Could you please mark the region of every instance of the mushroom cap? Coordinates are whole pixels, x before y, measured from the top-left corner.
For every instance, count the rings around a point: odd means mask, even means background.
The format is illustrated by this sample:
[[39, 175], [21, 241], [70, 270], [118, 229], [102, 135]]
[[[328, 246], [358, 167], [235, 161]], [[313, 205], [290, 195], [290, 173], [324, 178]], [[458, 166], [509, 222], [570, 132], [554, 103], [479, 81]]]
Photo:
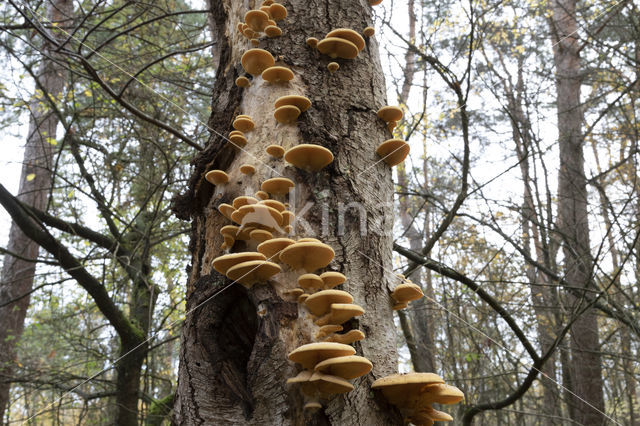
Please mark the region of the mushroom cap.
[[314, 37], [310, 37], [306, 39], [306, 44], [313, 48], [316, 48], [318, 43], [318, 39]]
[[259, 44], [259, 40], [256, 38], [251, 38], [250, 41], [253, 46], [257, 47]]
[[322, 407], [322, 406], [319, 402], [315, 401], [310, 401], [305, 404], [303, 408], [305, 410], [314, 410], [321, 409]]
[[267, 21], [271, 18], [269, 16], [265, 11], [259, 10], [250, 10], [245, 13], [244, 19], [247, 25], [253, 30], [257, 32], [263, 31], [267, 25]]
[[235, 81], [235, 84], [239, 87], [245, 88], [250, 86], [250, 81], [247, 77], [243, 76], [239, 76]]
[[385, 122], [387, 123], [392, 121], [396, 122], [402, 120], [403, 116], [403, 112], [401, 108], [397, 106], [384, 106], [377, 111], [377, 116]]
[[238, 133], [236, 134], [230, 135], [228, 139], [236, 146], [240, 148], [244, 147], [247, 143], [248, 142], [246, 138], [242, 134]]
[[264, 30], [265, 33], [269, 38], [278, 37], [282, 35], [282, 31], [278, 26], [274, 25], [267, 25]]
[[262, 228], [272, 230], [279, 229], [282, 224], [282, 215], [275, 209], [266, 205], [256, 204], [251, 205], [245, 205], [236, 210], [231, 217], [234, 222], [242, 225], [243, 226], [258, 226]]
[[257, 230], [252, 230], [250, 233], [250, 238], [261, 243], [262, 242], [272, 239], [273, 237], [272, 233], [266, 230], [260, 229], [255, 229]]
[[234, 209], [238, 209], [243, 206], [247, 205], [258, 204], [259, 201], [256, 198], [248, 196], [239, 196], [234, 199], [232, 203]]
[[331, 31], [327, 34], [325, 38], [333, 38], [331, 37], [341, 38], [349, 41], [355, 45], [358, 49], [358, 51], [362, 51], [365, 46], [365, 41], [363, 37], [357, 32], [351, 29], [345, 28], [340, 28]]
[[357, 341], [364, 340], [365, 336], [363, 332], [359, 330], [350, 330], [349, 332], [342, 334], [335, 334], [326, 340], [328, 341], [342, 343], [347, 344], [351, 344]]
[[260, 190], [255, 193], [256, 198], [263, 200], [269, 199], [269, 195], [267, 192]]
[[464, 398], [464, 394], [461, 390], [454, 386], [442, 383], [438, 383], [436, 384], [430, 384], [422, 388], [420, 394], [420, 402], [426, 405], [427, 404], [437, 403], [446, 405], [459, 403]]
[[308, 171], [316, 172], [325, 167], [333, 161], [334, 157], [330, 150], [319, 145], [311, 144], [301, 144], [287, 150], [284, 156], [285, 160], [298, 168]]
[[395, 301], [400, 303], [421, 299], [424, 295], [420, 287], [414, 283], [407, 282], [399, 285], [393, 290], [392, 296]]
[[418, 411], [418, 414], [424, 414], [430, 418], [434, 421], [453, 421], [453, 417], [447, 413], [437, 410], [430, 406], [425, 407], [427, 408], [423, 408]]
[[342, 284], [346, 281], [346, 277], [342, 273], [334, 271], [328, 271], [321, 274], [320, 277], [322, 280], [324, 289], [330, 289]]
[[289, 192], [289, 190], [295, 186], [294, 182], [287, 178], [272, 178], [265, 181], [261, 184], [261, 189], [266, 192], [272, 194], [279, 195], [283, 195]]
[[327, 359], [319, 363], [315, 366], [314, 370], [322, 373], [340, 377], [348, 380], [363, 376], [364, 375], [369, 373], [372, 368], [372, 363], [365, 357], [354, 355], [346, 356]]
[[316, 386], [316, 389], [322, 394], [326, 395], [347, 393], [354, 389], [353, 385], [344, 379], [339, 377], [317, 372], [314, 372], [309, 381]]
[[266, 260], [266, 258], [263, 254], [254, 252], [242, 252], [240, 253], [236, 253], [220, 256], [214, 259], [212, 263], [213, 268], [218, 272], [224, 275], [226, 275], [229, 269], [235, 265], [249, 261], [260, 260]]
[[336, 72], [340, 67], [338, 63], [336, 62], [330, 62], [327, 66], [328, 70], [332, 73]]
[[225, 217], [230, 220], [231, 220], [231, 215], [235, 212], [235, 208], [229, 204], [223, 203], [218, 206], [218, 208], [219, 212]]
[[393, 374], [377, 380], [371, 385], [372, 389], [380, 389], [388, 402], [399, 407], [418, 407], [420, 403], [420, 397], [421, 391], [426, 385], [441, 384], [445, 383], [443, 379], [434, 373], [411, 373], [407, 374]]
[[299, 116], [301, 112], [300, 109], [293, 105], [284, 105], [277, 108], [274, 112], [274, 118], [280, 123], [286, 124], [290, 124], [296, 121]]
[[286, 210], [282, 212], [283, 218], [283, 225], [287, 226], [287, 225], [291, 224], [295, 220], [295, 216], [293, 212]]
[[383, 0], [369, 0], [370, 7], [371, 6], [379, 5]]
[[257, 246], [257, 250], [262, 254], [268, 259], [279, 260], [279, 254], [282, 250], [290, 245], [295, 243], [295, 241], [291, 239], [287, 238], [275, 238], [270, 240], [269, 240], [262, 243]]
[[244, 286], [249, 287], [255, 283], [268, 281], [273, 276], [281, 271], [280, 265], [264, 260], [254, 260], [237, 264], [228, 269], [226, 275], [229, 278], [244, 285]]
[[239, 227], [238, 227], [234, 225], [227, 225], [220, 228], [220, 234], [224, 236], [228, 236], [234, 238], [232, 239], [236, 239], [236, 237], [239, 233]]
[[288, 358], [293, 362], [301, 364], [304, 369], [313, 369], [315, 365], [327, 359], [342, 356], [355, 355], [355, 349], [348, 345], [331, 342], [321, 342], [319, 343], [312, 343], [301, 346], [289, 353]]
[[292, 80], [294, 76], [293, 72], [288, 68], [281, 66], [273, 66], [268, 68], [262, 72], [262, 77], [264, 80], [272, 83], [277, 82], [284, 82]]
[[306, 111], [311, 105], [311, 101], [307, 97], [299, 95], [287, 95], [278, 98], [275, 102], [274, 107], [278, 108], [285, 105], [291, 105], [295, 106], [302, 112]]
[[[277, 210], [281, 213], [284, 213], [285, 209], [285, 208], [284, 204], [276, 200], [272, 200], [271, 199], [267, 200], [262, 200], [258, 203], [261, 204], [266, 205], [273, 208]], [[283, 218], [283, 222], [284, 224], [284, 220]], [[284, 214], [283, 217], [284, 219]]]
[[270, 14], [269, 6], [264, 4], [260, 6], [259, 9], [264, 12], [270, 17], [271, 17], [271, 12]]
[[278, 3], [274, 3], [270, 5], [269, 10], [271, 15], [275, 21], [279, 21], [285, 19], [287, 15], [287, 9], [282, 5]]
[[391, 309], [395, 311], [404, 309], [408, 307], [408, 302], [397, 302], [399, 303], [395, 303], [392, 307], [393, 308]]
[[278, 145], [270, 145], [264, 150], [271, 156], [277, 158], [282, 158], [285, 152], [285, 150], [282, 146]]
[[252, 175], [254, 174], [256, 170], [254, 166], [249, 164], [242, 164], [239, 169], [241, 173], [248, 175]]
[[304, 294], [304, 290], [300, 288], [296, 288], [288, 290], [287, 290], [282, 293], [298, 298], [300, 295]]
[[340, 57], [346, 59], [354, 59], [359, 53], [358, 47], [353, 43], [345, 39], [337, 37], [329, 37], [318, 42], [317, 47], [320, 52], [328, 55], [332, 58]]
[[313, 374], [313, 371], [309, 370], [303, 370], [295, 376], [288, 379], [286, 383], [288, 384], [292, 384], [308, 382]]
[[374, 35], [375, 34], [375, 30], [373, 27], [369, 26], [366, 26], [363, 31], [363, 35], [366, 37], [370, 37]]
[[316, 321], [316, 325], [321, 325], [330, 324], [339, 325], [355, 317], [364, 314], [364, 309], [358, 305], [350, 303], [333, 303], [330, 308], [330, 312]]
[[211, 170], [205, 175], [205, 179], [209, 182], [214, 185], [218, 185], [228, 183], [229, 181], [229, 177], [227, 173], [221, 170]]
[[315, 271], [328, 265], [335, 256], [335, 252], [330, 246], [323, 243], [315, 242], [298, 242], [283, 250], [280, 256], [280, 260], [284, 263], [288, 264], [292, 269], [304, 269], [310, 273]]
[[245, 71], [254, 76], [258, 76], [266, 69], [274, 65], [275, 61], [272, 55], [268, 51], [261, 49], [255, 48], [249, 50], [244, 53], [241, 59], [241, 63]]
[[351, 304], [353, 301], [353, 296], [346, 291], [331, 289], [333, 290], [323, 290], [313, 294], [304, 302], [310, 312], [314, 315], [319, 317], [326, 314], [330, 311], [332, 304], [336, 303], [339, 304]]
[[299, 276], [297, 281], [299, 286], [305, 289], [321, 289], [323, 286], [323, 280], [317, 274], [308, 273]]
[[297, 302], [300, 304], [304, 303], [304, 302], [309, 296], [310, 295], [305, 293], [301, 295], [298, 298]]
[[329, 324], [331, 325], [327, 325], [321, 326], [316, 334], [316, 338], [319, 338], [327, 335], [333, 333], [338, 332], [343, 330], [343, 326], [337, 325]]
[[233, 122], [232, 124], [234, 128], [235, 129], [246, 133], [246, 132], [250, 131], [255, 127], [255, 123], [253, 122], [251, 118], [238, 116]]
[[389, 139], [378, 146], [376, 153], [391, 167], [401, 163], [409, 153], [410, 149], [409, 145], [403, 139]]

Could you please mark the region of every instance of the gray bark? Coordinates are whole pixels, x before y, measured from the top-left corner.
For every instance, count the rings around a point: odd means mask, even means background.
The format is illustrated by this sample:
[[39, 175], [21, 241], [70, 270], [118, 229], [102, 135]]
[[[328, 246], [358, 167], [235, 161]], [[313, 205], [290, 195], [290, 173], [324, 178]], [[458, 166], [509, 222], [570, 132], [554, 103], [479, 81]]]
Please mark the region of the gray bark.
[[[400, 415], [369, 388], [374, 380], [396, 371], [397, 357], [388, 282], [391, 266], [393, 190], [390, 169], [374, 154], [378, 144], [391, 136], [376, 116], [377, 109], [386, 104], [385, 87], [375, 39], [369, 39], [365, 48], [355, 60], [338, 60], [341, 69], [331, 76], [325, 67], [331, 60], [306, 46], [306, 37], [322, 38], [331, 29], [345, 27], [360, 31], [371, 23], [371, 10], [366, 1], [346, 2], [335, 0], [287, 1], [289, 15], [281, 25], [283, 36], [260, 42], [260, 47], [268, 50], [295, 73], [294, 81], [284, 85], [269, 85], [256, 77], [249, 89], [240, 90], [232, 83], [242, 72], [240, 57], [251, 45], [237, 33], [236, 26], [248, 8], [239, 2], [227, 0], [212, 4], [213, 30], [221, 53], [209, 127], [221, 133], [229, 133], [233, 116], [248, 113], [256, 124], [244, 151], [235, 151], [214, 133], [206, 149], [194, 160], [195, 168], [187, 193], [175, 200], [174, 208], [179, 217], [192, 219], [191, 263], [187, 294], [187, 314], [183, 331], [174, 421], [179, 424], [240, 424], [263, 425], [298, 424], [357, 424], [378, 425], [401, 424]], [[300, 345], [311, 342], [309, 323], [302, 308], [282, 292], [295, 286], [296, 273], [282, 272], [267, 284], [256, 284], [250, 291], [237, 284], [221, 291], [229, 281], [215, 272], [209, 263], [221, 253], [219, 228], [229, 223], [216, 211], [216, 206], [246, 192], [253, 194], [265, 179], [276, 176], [264, 163], [296, 182], [295, 207], [299, 216], [294, 237], [316, 237], [331, 245], [337, 254], [329, 269], [338, 270], [348, 276], [344, 287], [367, 312], [350, 325], [365, 332], [366, 338], [354, 345], [358, 353], [373, 361], [373, 372], [354, 381], [355, 391], [332, 398], [321, 411], [304, 416], [300, 391], [284, 383], [298, 372], [299, 367], [288, 361], [287, 354]], [[272, 142], [288, 148], [302, 142], [321, 144], [334, 152], [334, 162], [319, 173], [306, 173], [285, 165], [284, 161], [268, 159], [263, 149]], [[293, 126], [277, 125], [273, 118], [273, 101], [284, 94], [305, 94], [313, 105]], [[366, 216], [367, 232], [361, 236], [357, 209], [346, 209], [343, 230], [336, 230], [336, 213], [352, 202], [359, 202]], [[215, 189], [202, 178], [209, 169], [224, 169], [230, 174], [230, 184]], [[237, 167], [246, 162], [258, 168], [253, 178], [240, 175]], [[332, 221], [325, 233], [320, 223], [325, 215]], [[314, 203], [305, 215], [300, 215], [306, 203]]]
[[[25, 318], [30, 299], [28, 295], [33, 285], [39, 246], [24, 235], [17, 225], [12, 222], [7, 247], [8, 252], [17, 254], [20, 258], [5, 254], [0, 282], [0, 302], [18, 299], [12, 303], [0, 308], [0, 420], [4, 417], [5, 410], [8, 406], [10, 385], [14, 370], [16, 354], [16, 345], [23, 331]], [[45, 97], [35, 97], [29, 105], [30, 119], [22, 166], [18, 196], [19, 200], [40, 210], [45, 210], [52, 181], [51, 168], [54, 147], [49, 138], [55, 138], [58, 118], [51, 109]], [[66, 81], [66, 72], [62, 66], [44, 57], [36, 76], [43, 90], [55, 98], [63, 91]], [[47, 7], [47, 18], [52, 22], [58, 22], [61, 26], [65, 26], [73, 11], [73, 3], [69, 0], [50, 0]], [[46, 42], [43, 48], [48, 55], [55, 57], [56, 53]], [[55, 33], [54, 36], [64, 38], [64, 33]], [[32, 175], [36, 176], [31, 180], [27, 179]]]
[[[558, 179], [558, 230], [563, 242], [564, 266], [567, 281], [589, 288], [593, 288], [591, 273], [593, 260], [590, 251], [586, 180], [584, 169], [583, 136], [582, 132], [583, 116], [580, 99], [581, 79], [581, 68], [577, 28], [575, 0], [554, 0], [551, 26], [556, 74], [558, 131], [559, 135], [560, 167]], [[589, 309], [576, 320], [571, 329], [571, 389], [578, 397], [568, 395], [571, 418], [579, 424], [600, 425], [607, 420], [601, 413], [604, 409], [603, 384], [597, 318], [594, 309]], [[569, 303], [577, 309], [585, 301], [569, 294]]]

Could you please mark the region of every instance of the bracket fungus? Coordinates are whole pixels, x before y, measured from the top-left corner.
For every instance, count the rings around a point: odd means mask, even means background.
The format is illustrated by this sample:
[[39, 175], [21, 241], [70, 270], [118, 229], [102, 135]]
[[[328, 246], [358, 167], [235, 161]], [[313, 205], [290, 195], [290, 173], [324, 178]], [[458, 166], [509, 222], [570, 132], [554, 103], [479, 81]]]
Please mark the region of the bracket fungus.
[[216, 258], [212, 261], [212, 265], [215, 270], [221, 274], [226, 275], [227, 271], [232, 267], [238, 264], [249, 261], [260, 260], [266, 260], [266, 258], [263, 254], [254, 252], [242, 252], [238, 253], [234, 253], [220, 256]]
[[227, 271], [226, 276], [231, 279], [242, 284], [246, 287], [250, 287], [257, 282], [264, 282], [269, 280], [274, 275], [281, 271], [280, 265], [264, 260], [254, 260], [237, 264], [231, 267]]
[[231, 216], [235, 210], [235, 208], [229, 204], [223, 203], [218, 206], [218, 211], [225, 217], [230, 220], [231, 220]]
[[290, 179], [286, 178], [272, 178], [265, 181], [261, 184], [261, 189], [266, 192], [270, 194], [277, 195], [283, 195], [288, 193], [295, 185]]
[[328, 271], [321, 274], [320, 277], [323, 282], [323, 289], [331, 289], [337, 286], [342, 284], [346, 281], [346, 277], [342, 273], [333, 271]]
[[292, 351], [288, 356], [290, 360], [301, 365], [304, 369], [309, 370], [314, 368], [319, 363], [327, 359], [331, 358], [354, 355], [356, 351], [353, 347], [343, 344], [328, 342], [321, 342], [317, 343], [311, 343], [303, 345]]
[[311, 290], [311, 291], [315, 290], [320, 289], [324, 286], [323, 281], [318, 275], [312, 273], [308, 273], [299, 276], [297, 281], [299, 286], [304, 289]]
[[366, 37], [371, 37], [375, 34], [375, 30], [373, 27], [369, 26], [366, 26], [363, 31], [363, 35]]
[[284, 157], [287, 162], [302, 170], [316, 172], [321, 170], [333, 161], [334, 157], [330, 150], [319, 145], [311, 144], [301, 144], [287, 150]]
[[245, 115], [238, 115], [232, 124], [233, 128], [241, 132], [245, 133], [251, 131], [255, 126], [255, 124], [249, 116]]
[[214, 185], [218, 185], [225, 184], [229, 182], [229, 177], [227, 173], [221, 170], [211, 170], [205, 175], [205, 179], [209, 182]]
[[244, 164], [239, 167], [240, 172], [243, 174], [249, 175], [253, 175], [254, 174], [256, 170], [254, 166], [249, 164]]
[[231, 215], [232, 221], [243, 226], [250, 226], [259, 227], [260, 229], [275, 230], [279, 229], [282, 225], [282, 214], [273, 208], [268, 206], [257, 204], [252, 205], [246, 205], [239, 208]]
[[398, 407], [405, 418], [405, 422], [411, 422], [417, 425], [426, 425], [433, 424], [433, 421], [444, 421], [453, 420], [448, 414], [433, 409], [432, 403], [449, 404], [454, 404], [459, 402], [464, 398], [464, 394], [456, 387], [445, 384], [443, 379], [434, 373], [411, 373], [407, 374], [395, 374], [376, 380], [371, 389], [380, 390], [388, 402]]
[[294, 76], [293, 72], [288, 68], [281, 66], [273, 66], [264, 70], [261, 75], [264, 80], [270, 82], [270, 83], [285, 82], [292, 80]]
[[259, 202], [256, 198], [248, 196], [239, 196], [234, 199], [232, 203], [234, 209], [238, 209], [243, 206], [247, 205], [256, 204]]
[[270, 17], [268, 14], [263, 11], [258, 9], [259, 10], [251, 10], [245, 13], [244, 19], [246, 24], [255, 32], [259, 32], [263, 31], [268, 24]]
[[401, 139], [389, 139], [378, 146], [376, 152], [383, 160], [387, 164], [392, 167], [402, 163], [408, 154], [409, 154], [410, 148], [408, 143]]
[[267, 192], [260, 190], [255, 193], [256, 198], [263, 200], [269, 199], [269, 195]]
[[[285, 209], [285, 205], [279, 201], [269, 199], [271, 200], [263, 200], [259, 201], [259, 204], [266, 205], [273, 208], [277, 210], [281, 213], [284, 213]], [[283, 218], [283, 224], [284, 222], [284, 216]]]
[[271, 38], [278, 37], [282, 35], [282, 31], [278, 26], [274, 25], [268, 25], [264, 30], [265, 34], [269, 37]]
[[315, 324], [319, 326], [330, 325], [339, 325], [344, 323], [357, 316], [360, 316], [364, 314], [364, 309], [358, 305], [350, 303], [332, 303], [330, 307], [330, 311], [319, 319], [315, 321]]
[[281, 146], [277, 145], [270, 145], [265, 149], [266, 153], [275, 158], [278, 159], [282, 158], [285, 153], [285, 149]]
[[333, 260], [335, 253], [330, 246], [319, 242], [297, 242], [283, 250], [280, 256], [280, 260], [288, 265], [293, 269], [303, 269], [310, 273], [327, 266]]
[[361, 35], [357, 32], [351, 29], [345, 28], [340, 28], [331, 31], [327, 34], [325, 38], [339, 38], [350, 41], [352, 43], [356, 46], [359, 52], [363, 50], [365, 46], [365, 41]]
[[287, 95], [278, 98], [275, 102], [274, 107], [278, 108], [285, 105], [292, 105], [298, 108], [302, 113], [309, 109], [311, 105], [311, 101], [307, 97], [299, 95]]
[[357, 378], [369, 373], [372, 368], [372, 364], [368, 359], [361, 356], [353, 355], [349, 356], [330, 358], [319, 363], [314, 368], [315, 371], [343, 378], [344, 379], [349, 380]]
[[262, 254], [269, 259], [279, 260], [279, 255], [283, 249], [295, 243], [295, 241], [291, 239], [287, 238], [273, 238], [258, 245], [257, 248], [258, 252]]
[[271, 53], [262, 49], [255, 48], [247, 51], [242, 55], [241, 63], [245, 71], [255, 77], [259, 75], [268, 68], [274, 66], [275, 61]]
[[331, 309], [331, 305], [335, 303], [342, 304], [351, 304], [353, 301], [353, 296], [345, 291], [331, 289], [333, 290], [323, 290], [309, 296], [305, 302], [306, 307], [314, 316], [319, 317], [328, 313]]
[[318, 42], [317, 47], [321, 54], [325, 54], [332, 58], [355, 59], [359, 52], [358, 47], [353, 43], [345, 39], [337, 37], [329, 37]]
[[314, 37], [310, 37], [306, 39], [306, 44], [313, 48], [316, 48], [318, 43], [318, 39]]
[[392, 297], [396, 303], [392, 306], [394, 310], [398, 310], [407, 307], [408, 302], [412, 301], [417, 300], [423, 297], [424, 295], [420, 287], [414, 283], [410, 282], [404, 282], [396, 287], [392, 293]]
[[286, 124], [291, 124], [295, 122], [301, 113], [300, 109], [295, 106], [291, 105], [284, 105], [277, 108], [274, 112], [274, 117], [279, 123]]
[[251, 83], [250, 84], [250, 80], [247, 77], [243, 76], [239, 76], [235, 81], [236, 86], [243, 88], [249, 87]]
[[327, 67], [331, 74], [332, 73], [336, 72], [340, 67], [338, 63], [336, 62], [330, 62], [327, 66]]
[[273, 3], [269, 6], [269, 10], [270, 14], [275, 21], [279, 21], [285, 19], [287, 15], [287, 11], [286, 7], [281, 4], [277, 3]]

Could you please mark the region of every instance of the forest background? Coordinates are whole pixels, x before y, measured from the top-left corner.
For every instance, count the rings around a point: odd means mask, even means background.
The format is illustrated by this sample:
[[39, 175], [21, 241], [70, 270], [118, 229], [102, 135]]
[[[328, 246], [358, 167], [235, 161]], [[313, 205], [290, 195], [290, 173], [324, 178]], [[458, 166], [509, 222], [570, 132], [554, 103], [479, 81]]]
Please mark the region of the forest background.
[[[395, 172], [394, 270], [421, 284], [426, 297], [398, 314], [396, 321], [400, 371], [434, 371], [466, 392], [456, 417], [481, 424], [591, 424], [590, 419], [627, 425], [638, 425], [638, 379], [640, 375], [640, 197], [638, 100], [640, 96], [640, 12], [633, 1], [387, 1], [374, 8], [376, 37], [380, 44], [389, 104], [401, 105], [406, 113], [393, 134], [410, 142], [412, 155]], [[126, 2], [47, 0], [1, 4], [0, 132], [2, 143], [0, 234], [4, 268], [0, 290], [0, 361], [5, 366], [0, 379], [0, 408], [5, 422], [12, 424], [31, 419], [37, 424], [106, 423], [124, 399], [134, 400], [136, 422], [166, 422], [176, 388], [181, 323], [184, 319], [190, 224], [173, 215], [171, 200], [184, 191], [191, 172], [190, 160], [204, 147], [212, 130], [208, 126], [217, 52], [208, 27], [206, 1]], [[36, 198], [20, 200], [37, 208], [27, 211], [37, 231], [27, 237], [43, 246], [36, 258], [9, 245], [10, 212], [20, 212], [19, 188]], [[6, 265], [10, 255], [35, 268], [33, 279], [21, 269], [13, 279]]]

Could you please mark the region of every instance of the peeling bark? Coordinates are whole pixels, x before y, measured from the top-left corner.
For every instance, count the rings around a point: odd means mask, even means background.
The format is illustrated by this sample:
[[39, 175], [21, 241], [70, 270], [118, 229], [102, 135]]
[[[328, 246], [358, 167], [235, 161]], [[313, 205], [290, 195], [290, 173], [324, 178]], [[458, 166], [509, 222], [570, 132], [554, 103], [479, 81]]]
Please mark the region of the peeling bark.
[[[227, 0], [212, 3], [212, 24], [220, 57], [209, 126], [215, 131], [206, 149], [195, 158], [193, 175], [186, 193], [174, 201], [178, 216], [192, 219], [191, 261], [187, 294], [187, 315], [183, 331], [174, 421], [179, 424], [240, 424], [263, 425], [295, 424], [376, 425], [402, 424], [399, 414], [369, 389], [374, 380], [396, 371], [397, 356], [388, 281], [391, 268], [393, 190], [390, 169], [374, 154], [378, 144], [391, 136], [376, 115], [377, 109], [386, 104], [385, 89], [375, 38], [368, 39], [366, 47], [355, 60], [340, 60], [340, 71], [330, 75], [326, 67], [332, 60], [305, 45], [306, 37], [322, 38], [331, 29], [346, 27], [358, 31], [371, 24], [371, 10], [367, 2], [311, 1], [292, 0], [286, 3], [289, 15], [281, 24], [283, 36], [261, 41], [259, 47], [269, 50], [279, 63], [292, 69], [296, 78], [286, 85], [271, 85], [256, 77], [244, 92], [233, 84], [236, 77], [243, 74], [239, 58], [251, 46], [235, 29], [247, 10], [246, 3]], [[239, 195], [254, 194], [262, 181], [281, 174], [297, 183], [295, 193], [289, 200], [298, 217], [294, 237], [317, 237], [332, 247], [337, 255], [328, 269], [342, 271], [348, 278], [343, 286], [367, 312], [347, 325], [362, 330], [367, 337], [354, 345], [358, 353], [373, 361], [373, 372], [354, 381], [355, 391], [334, 397], [314, 415], [303, 414], [300, 390], [285, 386], [286, 379], [295, 375], [299, 367], [288, 361], [287, 354], [300, 345], [313, 341], [308, 313], [282, 291], [296, 287], [296, 273], [283, 271], [267, 284], [256, 284], [249, 291], [219, 275], [209, 265], [221, 253], [220, 227], [229, 223], [215, 208]], [[287, 149], [300, 143], [316, 143], [331, 150], [335, 161], [319, 173], [306, 173], [267, 156], [263, 148], [274, 143]], [[280, 96], [297, 93], [309, 97], [313, 106], [293, 125], [278, 125], [273, 118], [273, 102]], [[232, 117], [248, 113], [256, 124], [243, 151], [235, 150], [216, 133], [227, 134], [231, 129]], [[202, 178], [211, 169], [227, 170], [231, 182], [216, 189]], [[252, 178], [239, 174], [238, 167], [247, 162], [258, 169]], [[361, 234], [359, 214], [365, 214], [366, 233]], [[323, 218], [328, 218], [330, 225], [323, 228]], [[341, 210], [345, 216], [341, 223], [337, 216]], [[242, 251], [239, 242], [233, 251]]]

